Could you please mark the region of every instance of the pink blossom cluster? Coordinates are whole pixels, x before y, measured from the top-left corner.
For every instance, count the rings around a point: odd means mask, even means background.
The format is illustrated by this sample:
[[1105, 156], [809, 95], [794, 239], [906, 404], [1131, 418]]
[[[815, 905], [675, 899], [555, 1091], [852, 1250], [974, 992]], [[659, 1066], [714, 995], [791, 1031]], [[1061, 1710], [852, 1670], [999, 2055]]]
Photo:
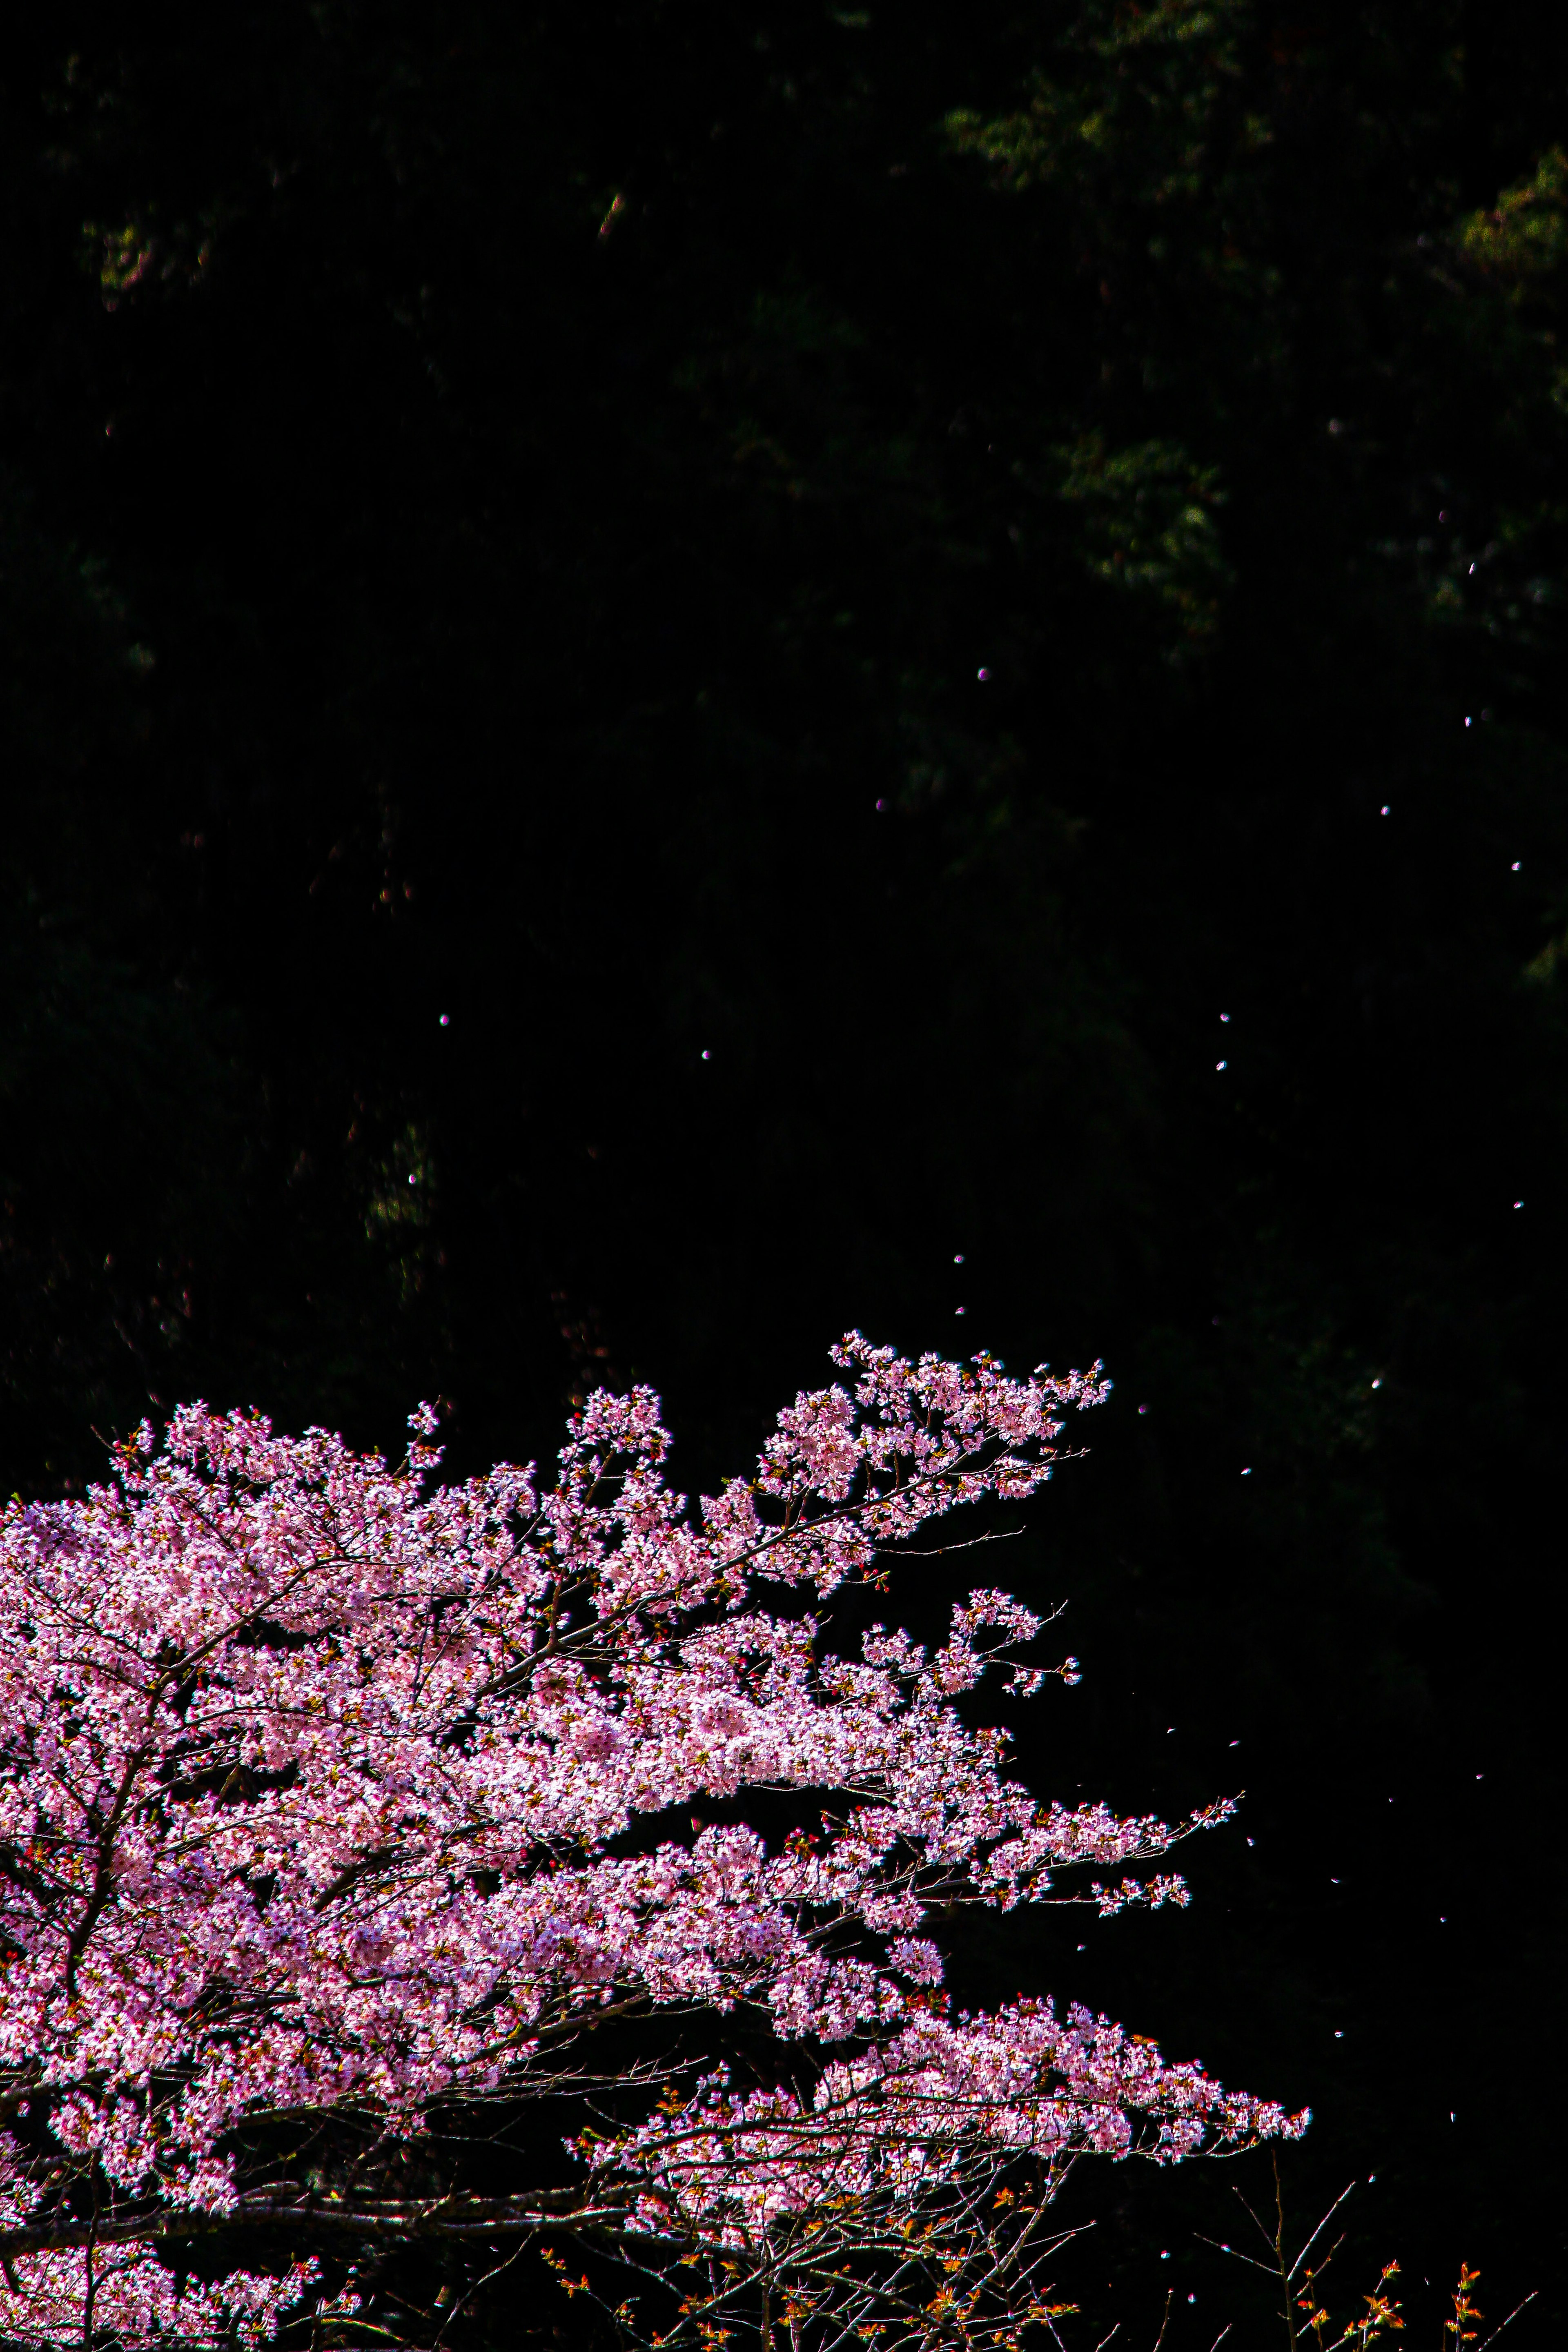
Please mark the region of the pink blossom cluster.
[[809, 2100], [784, 2087], [737, 2095], [722, 2072], [703, 2084], [689, 2105], [659, 2113], [626, 2142], [588, 2145], [590, 2163], [623, 2168], [633, 2152], [647, 2181], [635, 2209], [637, 2225], [653, 2231], [694, 2224], [735, 2248], [757, 2243], [778, 2217], [887, 2200], [917, 2208], [922, 2195], [972, 2170], [975, 2151], [1006, 2150], [1041, 2159], [1047, 2174], [1083, 2149], [1121, 2157], [1131, 2152], [1142, 2126], [1147, 2152], [1168, 2162], [1198, 2152], [1210, 2138], [1231, 2146], [1300, 2128], [1279, 2109], [1244, 2095], [1227, 2094], [1193, 2064], [1165, 2064], [1153, 2044], [1076, 2005], [1063, 2024], [1049, 2001], [1023, 2000], [980, 2018], [908, 2007], [901, 2022], [879, 2043], [822, 2068]]
[[[0, 2340], [142, 2344], [265, 2337], [310, 2289], [309, 2265], [175, 2287], [176, 2265], [215, 2224], [308, 2245], [339, 2223], [360, 2233], [540, 2229], [576, 2219], [729, 2242], [858, 2182], [912, 2201], [960, 2163], [1131, 2146], [1142, 2125], [1166, 2155], [1288, 2128], [1279, 2109], [1235, 2096], [1077, 2011], [1062, 2024], [1044, 2003], [954, 2018], [943, 2001], [932, 1905], [1046, 1901], [1069, 1864], [1110, 1874], [1090, 1900], [1184, 1900], [1179, 1878], [1127, 1874], [1229, 1809], [1216, 1805], [1183, 1826], [1038, 1802], [1004, 1771], [1005, 1734], [972, 1724], [958, 1703], [999, 1660], [1020, 1695], [1041, 1678], [1009, 1657], [1040, 1621], [999, 1591], [973, 1593], [934, 1652], [880, 1626], [836, 1649], [823, 1604], [842, 1585], [883, 1580], [910, 1537], [963, 1503], [1023, 1501], [1049, 1475], [1067, 1413], [1103, 1395], [1100, 1373], [1011, 1381], [992, 1360], [906, 1361], [852, 1335], [834, 1352], [843, 1380], [784, 1411], [754, 1473], [690, 1509], [663, 1477], [668, 1442], [652, 1393], [595, 1394], [574, 1420], [552, 1482], [513, 1466], [443, 1486], [427, 1409], [398, 1467], [320, 1431], [284, 1439], [258, 1416], [189, 1407], [120, 1450], [114, 1479], [78, 1501], [10, 1507], [0, 1533]], [[789, 2077], [733, 2095], [711, 2083], [597, 2140], [551, 2200], [415, 2200], [388, 2193], [388, 2151], [420, 2146], [434, 2108], [557, 2095], [587, 2031], [608, 2017], [701, 2013], [714, 2058], [742, 2009], [765, 2021]], [[806, 1792], [822, 1826], [769, 1836], [736, 1818], [699, 1826], [691, 1810]], [[353, 2122], [328, 2179], [280, 2171], [278, 2125]]]
[[[63, 2346], [98, 2342], [182, 2344], [224, 2342], [252, 2347], [272, 2341], [280, 2315], [301, 2307], [316, 2273], [313, 2263], [295, 2263], [280, 2277], [232, 2273], [215, 2287], [190, 2279], [180, 2283], [147, 2245], [134, 2242], [103, 2249], [38, 2252], [11, 2263], [16, 2284], [6, 2285], [3, 2324], [5, 2345], [35, 2352], [59, 2352]], [[359, 2299], [351, 2295], [315, 2301], [310, 2316], [352, 2315]]]

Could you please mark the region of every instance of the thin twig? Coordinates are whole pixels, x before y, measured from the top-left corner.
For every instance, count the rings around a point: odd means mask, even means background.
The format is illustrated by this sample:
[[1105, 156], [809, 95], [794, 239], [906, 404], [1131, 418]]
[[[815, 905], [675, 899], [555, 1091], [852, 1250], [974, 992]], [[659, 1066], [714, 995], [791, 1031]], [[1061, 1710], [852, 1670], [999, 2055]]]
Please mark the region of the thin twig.
[[1496, 2329], [1476, 2348], [1476, 2352], [1488, 2352], [1488, 2348], [1529, 2304], [1538, 2299], [1539, 2290], [1532, 2290]]

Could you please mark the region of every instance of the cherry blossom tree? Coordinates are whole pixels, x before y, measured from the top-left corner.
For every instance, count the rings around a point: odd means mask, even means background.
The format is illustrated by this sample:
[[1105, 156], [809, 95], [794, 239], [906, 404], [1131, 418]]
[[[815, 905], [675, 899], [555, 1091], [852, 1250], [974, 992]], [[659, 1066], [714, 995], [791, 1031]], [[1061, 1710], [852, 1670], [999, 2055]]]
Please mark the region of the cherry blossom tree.
[[[1040, 2309], [1051, 2192], [1079, 2151], [1175, 2158], [1301, 2127], [1097, 2016], [1034, 1998], [975, 2015], [953, 2010], [932, 1925], [952, 1907], [1059, 1901], [1070, 1869], [1099, 1912], [1186, 1899], [1163, 1861], [1178, 1837], [1228, 1817], [1221, 1801], [1180, 1825], [1038, 1801], [1005, 1771], [1006, 1736], [964, 1702], [991, 1671], [1022, 1701], [1046, 1675], [1016, 1657], [1040, 1621], [998, 1591], [973, 1591], [934, 1650], [866, 1617], [917, 1533], [962, 1505], [1022, 1503], [1049, 1476], [1068, 1417], [1104, 1395], [1100, 1372], [1012, 1381], [993, 1360], [907, 1361], [851, 1334], [835, 1352], [841, 1381], [784, 1410], [755, 1470], [690, 1509], [662, 1475], [668, 1442], [652, 1393], [595, 1394], [573, 1423], [552, 1482], [514, 1466], [442, 1485], [428, 1409], [398, 1467], [321, 1432], [284, 1439], [258, 1416], [189, 1407], [119, 1449], [112, 1480], [78, 1500], [10, 1507], [0, 1529], [0, 2342], [31, 2347], [259, 2343], [294, 2328], [313, 2340], [434, 2341], [497, 2268], [534, 2248], [648, 2341], [712, 2343], [737, 2327], [770, 2345], [1002, 2343]], [[384, 2292], [387, 2249], [432, 2248], [445, 2285], [424, 2320]]]

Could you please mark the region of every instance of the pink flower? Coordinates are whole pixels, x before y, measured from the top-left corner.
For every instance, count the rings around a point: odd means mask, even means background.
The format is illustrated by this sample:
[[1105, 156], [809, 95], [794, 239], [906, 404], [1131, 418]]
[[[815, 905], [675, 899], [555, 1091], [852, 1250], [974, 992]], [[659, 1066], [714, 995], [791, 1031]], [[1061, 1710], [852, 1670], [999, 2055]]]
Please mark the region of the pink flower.
[[[1026, 2001], [976, 2018], [951, 2012], [931, 1926], [939, 1907], [1053, 1900], [1056, 1878], [1084, 1864], [1109, 1874], [1080, 1901], [1184, 1903], [1179, 1877], [1126, 1875], [1230, 1812], [1223, 1802], [1178, 1825], [1039, 1802], [1005, 1770], [1005, 1735], [968, 1727], [952, 1702], [998, 1665], [1015, 1696], [1034, 1693], [1047, 1671], [1016, 1659], [1040, 1621], [1002, 1591], [973, 1592], [936, 1653], [878, 1626], [847, 1655], [825, 1640], [820, 1611], [837, 1589], [896, 1569], [904, 1542], [963, 1503], [1025, 1500], [1048, 1478], [1066, 1417], [1105, 1395], [1100, 1371], [1013, 1381], [989, 1359], [909, 1362], [851, 1334], [834, 1353], [843, 1383], [795, 1399], [749, 1478], [691, 1508], [663, 1482], [668, 1441], [651, 1391], [594, 1395], [572, 1423], [553, 1485], [504, 1465], [479, 1480], [437, 1486], [434, 1413], [419, 1409], [408, 1460], [395, 1468], [321, 1430], [282, 1439], [260, 1417], [190, 1406], [120, 1450], [113, 1480], [77, 1502], [11, 1507], [0, 1518], [0, 2337], [30, 2347], [81, 2336], [86, 2308], [126, 2347], [267, 2336], [310, 2284], [310, 2264], [180, 2287], [172, 2266], [198, 2221], [221, 2215], [229, 2241], [314, 2245], [337, 2210], [395, 2242], [411, 2212], [386, 2186], [389, 2149], [409, 2143], [422, 2179], [448, 2159], [453, 2118], [551, 2095], [591, 2066], [602, 2012], [679, 2011], [718, 2057], [741, 2011], [773, 2034], [778, 2074], [731, 2093], [721, 2073], [597, 2138], [538, 2213], [646, 2239], [669, 2230], [743, 2250], [806, 2214], [871, 2249], [992, 2207], [951, 2191], [1027, 2158], [1049, 2179], [1077, 2149], [1179, 2157], [1300, 2126], [1088, 2015]], [[762, 1833], [733, 1809], [778, 1790], [827, 1808], [819, 1833]], [[486, 2225], [459, 2221], [457, 2177], [432, 2221], [480, 2258]], [[521, 2194], [484, 2206], [502, 2235], [537, 2210]], [[320, 2147], [315, 2186], [278, 2147]]]

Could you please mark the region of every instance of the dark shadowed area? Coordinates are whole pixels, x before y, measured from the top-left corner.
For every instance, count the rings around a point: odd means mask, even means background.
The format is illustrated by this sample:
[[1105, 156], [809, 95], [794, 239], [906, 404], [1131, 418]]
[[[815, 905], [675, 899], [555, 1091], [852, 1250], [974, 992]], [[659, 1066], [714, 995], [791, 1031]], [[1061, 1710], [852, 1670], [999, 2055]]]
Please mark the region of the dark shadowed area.
[[[1552, 1635], [1568, 1440], [1568, 26], [1523, 5], [1165, 0], [853, 10], [774, 1], [64, 5], [17, 21], [0, 68], [0, 1469], [5, 1492], [59, 1494], [99, 1474], [103, 1438], [194, 1394], [396, 1447], [416, 1399], [441, 1398], [455, 1466], [542, 1455], [595, 1381], [657, 1386], [694, 1488], [738, 1467], [840, 1331], [1030, 1366], [1104, 1360], [1117, 1384], [1092, 1442], [984, 1572], [1066, 1617], [1085, 1682], [1040, 1700], [1019, 1763], [1039, 1790], [1165, 1812], [1245, 1787], [1241, 1818], [1190, 1854], [1193, 1908], [1098, 1927], [1014, 1916], [963, 1949], [959, 1990], [1069, 1993], [1317, 2120], [1282, 2177], [1303, 2225], [1353, 2178], [1342, 2264], [1358, 2296], [1395, 2255], [1427, 2339], [1462, 2256], [1491, 2322], [1539, 2288], [1509, 2345], [1545, 2344], [1563, 2320], [1561, 1669]], [[1211, 2248], [1274, 2183], [1260, 2157], [1235, 2168], [1081, 2172], [1063, 2209], [1099, 2224], [1063, 2267], [1084, 2352], [1113, 2324], [1142, 2352], [1173, 2286], [1169, 2352], [1268, 2337], [1267, 2294]], [[919, 1623], [972, 1569], [957, 1559], [890, 1604]], [[517, 2343], [529, 2314], [509, 2288], [483, 2340]]]

